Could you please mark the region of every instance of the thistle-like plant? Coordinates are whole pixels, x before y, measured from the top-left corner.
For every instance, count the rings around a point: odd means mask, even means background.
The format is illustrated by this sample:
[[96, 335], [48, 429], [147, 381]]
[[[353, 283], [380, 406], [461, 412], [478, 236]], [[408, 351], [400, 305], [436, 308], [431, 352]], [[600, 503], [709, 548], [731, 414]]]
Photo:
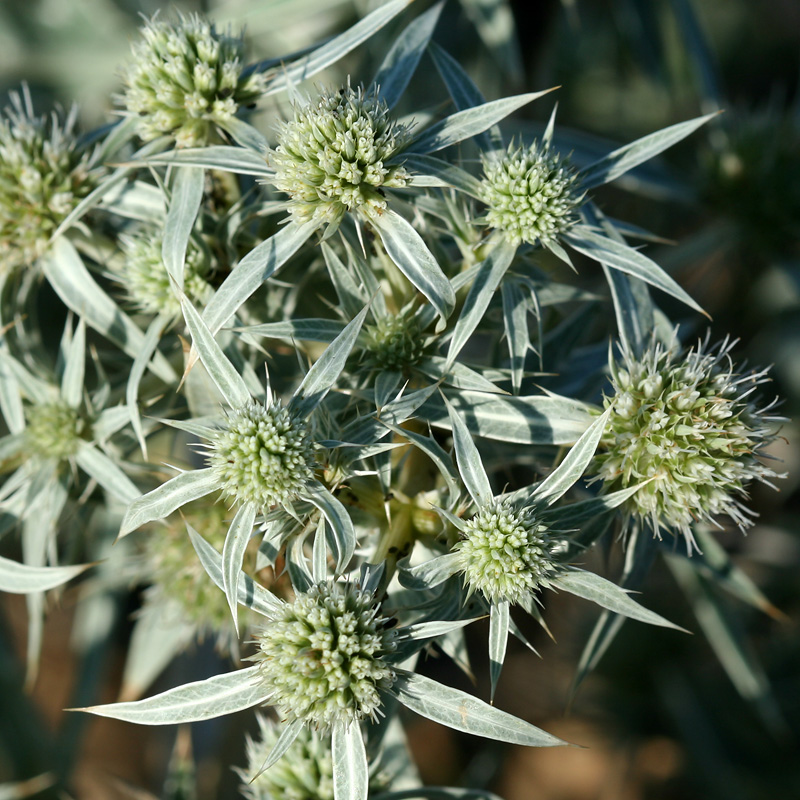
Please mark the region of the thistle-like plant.
[[726, 340], [710, 348], [707, 339], [686, 351], [681, 350], [674, 339], [667, 346], [654, 339], [639, 358], [623, 347], [621, 360], [610, 362], [613, 392], [604, 401], [611, 414], [602, 452], [597, 456], [597, 474], [606, 490], [623, 489], [647, 481], [623, 506], [629, 518], [648, 523], [657, 536], [663, 530], [684, 536], [689, 553], [696, 544], [691, 530], [695, 521], [716, 523], [719, 516], [728, 515], [742, 530], [753, 524], [752, 514], [743, 502], [751, 481], [767, 482], [779, 474], [762, 461], [761, 451], [774, 440], [777, 417], [770, 413], [775, 403], [759, 407], [752, 393], [767, 380], [767, 370], [738, 373], [730, 356], [734, 342]]

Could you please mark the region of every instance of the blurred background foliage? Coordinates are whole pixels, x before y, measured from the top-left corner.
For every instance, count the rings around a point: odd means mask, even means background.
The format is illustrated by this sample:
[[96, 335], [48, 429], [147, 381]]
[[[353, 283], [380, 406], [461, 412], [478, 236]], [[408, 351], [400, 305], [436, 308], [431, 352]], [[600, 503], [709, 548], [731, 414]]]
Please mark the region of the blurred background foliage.
[[[762, 516], [745, 538], [738, 530], [719, 531], [715, 536], [775, 606], [768, 615], [716, 592], [696, 574], [658, 563], [644, 589], [649, 606], [701, 635], [689, 637], [628, 624], [570, 703], [571, 680], [596, 615], [565, 596], [548, 599], [548, 617], [557, 645], [528, 630], [544, 659], [513, 649], [495, 702], [588, 749], [510, 750], [471, 741], [419, 719], [410, 723], [411, 742], [426, 781], [488, 787], [509, 800], [762, 800], [800, 796], [800, 638], [799, 433], [800, 423], [800, 3], [790, 0], [449, 0], [435, 39], [458, 58], [488, 98], [559, 85], [557, 146], [580, 164], [651, 131], [714, 109], [725, 112], [656, 163], [646, 165], [596, 198], [608, 215], [628, 219], [662, 238], [647, 248], [713, 317], [711, 341], [738, 335], [737, 360], [773, 365], [771, 390], [785, 399], [780, 412], [789, 418], [773, 451], [789, 475], [776, 492], [756, 485], [753, 505]], [[60, 708], [80, 703], [81, 688], [100, 683], [107, 701], [113, 699], [137, 597], [118, 597], [119, 608], [91, 621], [108, 627], [111, 653], [83, 660], [79, 676], [68, 654], [81, 631], [69, 630], [76, 597], [67, 591], [48, 617], [42, 673], [30, 699], [21, 693], [22, 667], [10, 654], [24, 652], [23, 600], [5, 597], [0, 632], [0, 783], [52, 772], [72, 775], [75, 797], [233, 797], [238, 792], [230, 764], [242, 764], [242, 738], [211, 724], [194, 726], [193, 743], [169, 730], [150, 730], [62, 714]], [[0, 88], [3, 94], [27, 80], [38, 112], [77, 101], [86, 130], [107, 121], [119, 71], [143, 15], [200, 10], [222, 26], [246, 27], [251, 53], [255, 59], [302, 49], [355, 21], [375, 3], [363, 0], [214, 0], [165, 4], [151, 0], [4, 0], [0, 5]], [[320, 79], [319, 83], [372, 74], [392, 29]], [[507, 129], [526, 141], [541, 133], [552, 105], [535, 103]], [[608, 307], [597, 303], [568, 332], [590, 343], [609, 327]], [[170, 669], [161, 686], [186, 680], [201, 659], [215, 659], [210, 645]], [[407, 94], [418, 109], [441, 101], [421, 71]], [[685, 308], [664, 304], [671, 319], [685, 322], [686, 340], [704, 333]], [[602, 279], [592, 270], [575, 278], [591, 290]], [[476, 648], [476, 679], [482, 694], [488, 683]], [[442, 659], [428, 662], [431, 674], [451, 667]], [[609, 575], [620, 569], [617, 547]], [[486, 630], [473, 631], [476, 642], [485, 641]]]

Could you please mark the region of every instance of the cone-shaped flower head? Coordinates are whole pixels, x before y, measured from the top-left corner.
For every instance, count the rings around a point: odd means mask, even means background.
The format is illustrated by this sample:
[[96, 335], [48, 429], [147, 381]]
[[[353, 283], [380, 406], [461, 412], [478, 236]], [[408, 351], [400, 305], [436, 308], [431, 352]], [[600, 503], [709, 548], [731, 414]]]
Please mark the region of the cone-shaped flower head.
[[546, 527], [537, 521], [534, 510], [530, 506], [517, 511], [509, 503], [495, 500], [481, 508], [472, 518], [464, 523], [463, 538], [452, 548], [459, 557], [459, 569], [463, 574], [469, 593], [479, 590], [490, 603], [505, 601], [516, 605], [540, 587], [548, 585], [557, 568], [552, 553], [554, 545]]
[[[334, 800], [333, 779], [333, 765], [330, 736], [322, 734], [308, 726], [304, 726], [295, 740], [281, 759], [267, 770], [261, 772], [262, 767], [281, 733], [281, 727], [259, 714], [260, 740], [248, 739], [247, 746], [248, 769], [239, 772], [244, 780], [242, 787], [243, 795], [250, 800]], [[250, 781], [253, 774], [258, 776]]]
[[27, 87], [23, 87], [22, 94], [10, 93], [11, 104], [0, 117], [0, 275], [19, 267], [32, 265], [44, 252], [51, 236], [61, 222], [96, 185], [96, 175], [90, 171], [89, 156], [78, 150], [73, 132], [77, 114], [75, 107], [63, 122], [57, 113], [35, 118]]
[[31, 406], [26, 409], [27, 424], [25, 430], [25, 437], [32, 452], [41, 457], [61, 460], [69, 458], [75, 454], [81, 441], [88, 432], [88, 425], [77, 409], [73, 408], [63, 401], [58, 400], [50, 403]]
[[365, 326], [366, 348], [369, 363], [382, 370], [404, 370], [415, 365], [423, 357], [425, 342], [413, 317], [402, 314], [381, 317], [376, 322]]
[[152, 18], [142, 28], [142, 39], [133, 45], [133, 59], [123, 72], [125, 91], [118, 99], [129, 113], [139, 118], [138, 133], [146, 141], [165, 135], [173, 136], [179, 147], [201, 146], [207, 143], [214, 123], [223, 125], [235, 115], [239, 107], [255, 102], [263, 92], [265, 80], [261, 73], [242, 74], [244, 51], [243, 39], [227, 33], [218, 33], [213, 25], [196, 14], [180, 17], [175, 23]]
[[368, 217], [382, 212], [386, 205], [381, 187], [403, 187], [407, 181], [407, 173], [399, 164], [386, 164], [409, 139], [408, 129], [392, 121], [386, 103], [361, 89], [353, 90], [349, 85], [340, 91], [325, 94], [304, 106], [296, 107], [293, 119], [283, 124], [278, 134], [279, 144], [272, 156], [272, 163], [276, 171], [274, 186], [290, 195], [289, 209], [298, 222], [312, 221], [337, 225], [347, 211], [356, 211]]
[[653, 343], [639, 361], [626, 351], [620, 364], [611, 364], [614, 394], [605, 399], [605, 407], [613, 406], [608, 425], [605, 451], [597, 456], [598, 473], [608, 491], [626, 488], [651, 478], [626, 504], [628, 514], [641, 519], [649, 519], [656, 534], [662, 527], [683, 533], [691, 550], [693, 543], [691, 527], [694, 520], [712, 521], [718, 515], [728, 515], [742, 528], [753, 524], [741, 500], [751, 479], [765, 481], [777, 474], [758, 459], [759, 450], [774, 438], [774, 418], [767, 415], [768, 408], [758, 408], [749, 397], [756, 386], [765, 380], [765, 372], [737, 375], [729, 355], [732, 343], [726, 341], [709, 350], [704, 342], [682, 355], [679, 350]]
[[369, 718], [375, 720], [381, 704], [380, 691], [391, 688], [397, 677], [388, 660], [396, 647], [396, 633], [379, 613], [373, 595], [350, 584], [327, 583], [315, 586], [283, 608], [283, 613], [255, 636], [260, 649], [255, 658], [259, 661], [261, 678], [281, 716], [289, 720], [300, 719], [325, 730], [337, 721], [348, 723]]
[[[124, 266], [117, 276], [130, 298], [143, 312], [153, 314], [162, 313], [178, 317], [181, 312], [180, 302], [170, 283], [170, 279], [162, 255], [162, 235], [160, 231], [144, 229], [132, 235], [120, 237], [125, 260]], [[190, 239], [187, 248], [184, 271], [184, 292], [194, 301], [208, 299], [212, 289], [204, 278], [209, 272], [209, 265], [205, 253], [194, 240]]]
[[486, 222], [491, 228], [500, 230], [511, 244], [517, 245], [523, 242], [534, 244], [538, 241], [546, 245], [570, 228], [576, 219], [575, 211], [583, 198], [576, 186], [576, 173], [566, 160], [546, 146], [534, 143], [529, 147], [516, 147], [512, 143], [504, 154], [483, 157], [484, 176], [481, 182], [481, 199], [487, 205]]
[[265, 406], [253, 401], [243, 407], [229, 411], [227, 415], [227, 427], [215, 434], [208, 457], [210, 466], [216, 470], [220, 486], [226, 494], [241, 503], [253, 503], [262, 508], [291, 501], [313, 476], [315, 464], [313, 446], [306, 422], [277, 401]]

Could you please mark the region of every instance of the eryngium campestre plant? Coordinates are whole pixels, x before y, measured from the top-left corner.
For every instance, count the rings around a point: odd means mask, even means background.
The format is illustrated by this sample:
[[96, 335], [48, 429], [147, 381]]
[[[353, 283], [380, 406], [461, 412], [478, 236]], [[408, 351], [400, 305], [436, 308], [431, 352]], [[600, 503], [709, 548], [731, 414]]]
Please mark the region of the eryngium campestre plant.
[[742, 529], [752, 525], [751, 513], [741, 501], [747, 497], [747, 485], [754, 479], [764, 482], [778, 474], [759, 460], [759, 452], [775, 438], [774, 417], [767, 414], [774, 403], [761, 409], [750, 397], [758, 384], [765, 382], [766, 371], [738, 374], [729, 355], [733, 342], [726, 340], [710, 349], [705, 341], [685, 352], [653, 342], [639, 360], [625, 350], [620, 363], [611, 363], [613, 394], [605, 398], [605, 408], [612, 407], [605, 441], [605, 451], [597, 455], [598, 474], [608, 492], [650, 480], [624, 506], [629, 515], [640, 520], [649, 520], [655, 534], [662, 528], [682, 533], [690, 551], [694, 544], [691, 525], [696, 521], [715, 522], [715, 517], [726, 514]]
[[78, 110], [75, 106], [63, 120], [58, 112], [38, 117], [34, 115], [28, 86], [23, 86], [21, 93], [10, 93], [11, 104], [0, 118], [0, 275], [19, 267], [31, 266], [44, 252], [51, 236], [61, 222], [85, 195], [95, 187], [97, 177], [91, 170], [89, 154], [79, 151], [74, 130]]
[[494, 500], [481, 508], [463, 525], [462, 538], [452, 549], [458, 554], [459, 571], [463, 573], [468, 592], [480, 591], [490, 603], [506, 601], [517, 605], [542, 586], [547, 587], [557, 568], [552, 553], [553, 544], [546, 527], [538, 522], [532, 508], [515, 509], [507, 502]]
[[381, 213], [387, 205], [381, 189], [406, 186], [408, 175], [403, 166], [388, 163], [409, 140], [408, 128], [391, 120], [386, 102], [360, 88], [355, 90], [348, 86], [338, 91], [326, 93], [305, 105], [295, 107], [294, 118], [282, 124], [278, 134], [278, 146], [270, 158], [276, 171], [274, 186], [290, 195], [289, 210], [298, 222], [313, 221], [320, 225], [327, 223], [335, 230], [348, 210], [358, 212], [367, 218]]
[[245, 406], [227, 411], [227, 427], [215, 433], [208, 457], [209, 464], [216, 472], [221, 489], [230, 497], [241, 503], [252, 503], [261, 508], [266, 508], [292, 500], [312, 478], [315, 464], [313, 446], [306, 422], [277, 401], [265, 405], [252, 401]]
[[242, 793], [249, 800], [334, 800], [333, 777], [333, 763], [330, 737], [305, 725], [281, 760], [262, 772], [262, 767], [276, 743], [281, 732], [281, 727], [259, 713], [258, 718], [260, 739], [248, 738], [247, 745], [248, 770], [237, 770], [243, 779]]
[[481, 182], [481, 198], [487, 207], [485, 222], [490, 228], [499, 230], [510, 243], [516, 245], [523, 243], [546, 245], [553, 242], [573, 225], [577, 218], [575, 212], [582, 199], [575, 170], [547, 145], [540, 145], [535, 142], [529, 147], [510, 145], [505, 153], [483, 157], [483, 178]]
[[280, 617], [268, 623], [255, 637], [259, 650], [255, 657], [259, 664], [261, 681], [270, 693], [270, 703], [276, 706], [282, 718], [289, 720], [302, 720], [324, 730], [336, 722], [350, 723], [368, 718], [376, 721], [381, 704], [380, 692], [391, 687], [397, 676], [386, 658], [396, 650], [396, 632], [388, 626], [388, 620], [380, 615], [373, 595], [352, 585], [329, 582], [315, 586], [297, 596], [293, 604], [285, 604]]
[[175, 23], [152, 18], [142, 29], [142, 40], [132, 44], [133, 59], [123, 72], [125, 91], [117, 98], [130, 115], [138, 117], [138, 134], [146, 142], [162, 135], [173, 136], [178, 147], [200, 146], [208, 143], [214, 124], [222, 126], [233, 118], [240, 106], [252, 104], [261, 96], [265, 85], [265, 77], [256, 71], [243, 76], [244, 43], [243, 38], [217, 32], [215, 26], [194, 13], [187, 16], [181, 15]]

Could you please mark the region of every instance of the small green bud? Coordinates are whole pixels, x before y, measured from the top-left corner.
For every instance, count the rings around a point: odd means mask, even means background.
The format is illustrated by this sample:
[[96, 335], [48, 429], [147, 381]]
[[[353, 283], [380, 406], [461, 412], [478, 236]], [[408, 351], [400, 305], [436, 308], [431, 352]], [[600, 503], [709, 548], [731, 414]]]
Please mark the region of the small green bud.
[[490, 603], [504, 601], [515, 604], [542, 586], [546, 587], [557, 568], [552, 555], [554, 545], [546, 527], [538, 522], [532, 507], [516, 511], [509, 503], [493, 501], [481, 508], [465, 525], [462, 539], [452, 549], [459, 555], [459, 565], [469, 591], [479, 590]]
[[272, 157], [276, 173], [273, 184], [290, 196], [289, 209], [299, 223], [313, 220], [320, 224], [339, 224], [347, 211], [356, 211], [367, 217], [381, 213], [386, 206], [381, 187], [401, 187], [406, 185], [408, 175], [402, 166], [386, 164], [408, 140], [408, 129], [390, 119], [388, 105], [373, 95], [348, 87], [337, 92], [324, 94], [315, 101], [294, 109], [294, 118], [283, 124], [278, 134], [278, 145]]
[[575, 211], [583, 198], [576, 190], [577, 174], [567, 161], [546, 147], [534, 143], [529, 148], [510, 146], [505, 154], [483, 158], [484, 176], [481, 183], [481, 200], [487, 205], [486, 222], [491, 228], [500, 230], [511, 244], [517, 245], [523, 242], [534, 244], [538, 241], [545, 245], [554, 241], [575, 223]]
[[89, 155], [78, 151], [74, 128], [78, 110], [74, 107], [64, 120], [54, 111], [50, 116], [34, 117], [30, 93], [25, 85], [21, 93], [10, 93], [11, 104], [0, 118], [0, 276], [16, 268], [32, 266], [45, 251], [51, 236], [62, 221], [72, 210], [96, 185], [96, 175], [90, 170]]
[[375, 324], [365, 325], [366, 349], [369, 354], [369, 363], [382, 370], [405, 370], [415, 365], [424, 355], [425, 342], [413, 319], [403, 314], [395, 316], [385, 316], [377, 320]]
[[682, 355], [676, 347], [666, 348], [654, 342], [639, 361], [625, 351], [621, 365], [611, 363], [613, 394], [605, 399], [605, 407], [612, 409], [602, 452], [596, 458], [598, 477], [603, 480], [605, 491], [615, 491], [649, 480], [624, 506], [629, 516], [642, 520], [649, 520], [656, 535], [662, 527], [682, 533], [691, 552], [694, 542], [691, 527], [695, 520], [713, 521], [717, 515], [728, 514], [741, 529], [752, 525], [749, 510], [740, 502], [751, 479], [766, 481], [777, 474], [758, 460], [758, 451], [775, 438], [766, 408], [758, 408], [749, 397], [754, 387], [765, 380], [765, 372], [742, 375], [735, 373], [729, 354], [732, 344], [728, 340], [709, 350], [704, 343]]
[[154, 18], [148, 21], [142, 31], [142, 40], [133, 45], [133, 60], [123, 73], [125, 91], [118, 99], [130, 114], [139, 117], [139, 135], [146, 141], [162, 135], [172, 135], [180, 148], [207, 145], [214, 123], [223, 125], [233, 117], [240, 106], [254, 103], [263, 93], [266, 80], [262, 74], [254, 72], [246, 76], [241, 75], [244, 47], [243, 38], [217, 32], [215, 27], [195, 14], [180, 17], [177, 22], [165, 22]]
[[289, 720], [299, 719], [324, 730], [337, 721], [349, 723], [369, 718], [375, 720], [381, 705], [380, 692], [391, 687], [397, 678], [387, 659], [396, 649], [396, 632], [387, 626], [387, 620], [380, 616], [373, 595], [348, 584], [329, 583], [316, 585], [284, 607], [282, 616], [271, 622], [255, 636], [260, 650], [255, 657], [259, 664], [261, 680], [282, 717]]
[[26, 409], [27, 426], [24, 433], [29, 446], [34, 453], [40, 457], [64, 460], [74, 455], [89, 426], [76, 409], [61, 401], [51, 403], [31, 406]]
[[299, 493], [313, 476], [315, 465], [313, 445], [305, 421], [291, 412], [277, 401], [265, 407], [255, 402], [228, 412], [228, 427], [218, 432], [212, 442], [209, 463], [216, 471], [222, 490], [240, 503], [254, 503], [263, 509], [290, 501]]

